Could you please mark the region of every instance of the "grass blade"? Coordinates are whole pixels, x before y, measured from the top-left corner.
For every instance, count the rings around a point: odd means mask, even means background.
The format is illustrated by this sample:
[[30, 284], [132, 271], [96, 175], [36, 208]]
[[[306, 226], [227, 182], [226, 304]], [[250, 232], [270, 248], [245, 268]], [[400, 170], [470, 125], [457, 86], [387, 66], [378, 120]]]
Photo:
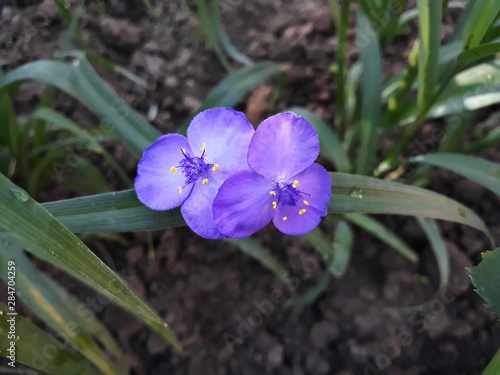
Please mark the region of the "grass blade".
[[336, 227], [335, 232], [335, 236], [334, 241], [332, 245], [333, 251], [333, 258], [329, 269], [332, 274], [338, 277], [342, 277], [345, 273], [347, 269], [347, 266], [350, 260], [353, 242], [353, 236], [351, 227], [347, 223], [343, 221], [339, 221]]
[[496, 375], [500, 374], [500, 350], [499, 350], [487, 366], [482, 373], [482, 375]]
[[332, 163], [339, 172], [351, 172], [351, 166], [346, 153], [336, 133], [318, 116], [306, 109], [301, 107], [291, 107], [289, 110], [307, 119], [318, 133], [320, 144], [320, 154]]
[[142, 321], [158, 333], [178, 350], [181, 350], [181, 346], [174, 334], [157, 313], [145, 302], [120, 278], [86, 247], [78, 238], [62, 225], [40, 205], [28, 196], [29, 195], [0, 174], [0, 227], [10, 233], [17, 243], [34, 255], [64, 270], [74, 277], [95, 290], [109, 298]]
[[441, 25], [443, 0], [417, 0], [417, 5], [419, 12], [419, 42], [418, 71], [419, 87], [417, 99], [418, 112], [423, 115], [428, 109], [428, 102], [433, 98], [438, 77], [439, 50], [441, 34]]
[[438, 153], [418, 156], [408, 160], [411, 162], [421, 163], [431, 165], [452, 171], [473, 181], [500, 196], [500, 165], [496, 163], [476, 157], [458, 154], [448, 153]]
[[[16, 336], [20, 337], [16, 342], [16, 362], [28, 366], [46, 374], [88, 375], [95, 375], [95, 370], [84, 358], [69, 350], [59, 340], [45, 332], [30, 321], [30, 319], [18, 314], [15, 319], [16, 323]], [[8, 333], [10, 326], [8, 319], [2, 318], [0, 321], [0, 345], [2, 356], [8, 354], [7, 350], [10, 346], [10, 339]], [[7, 314], [9, 307], [0, 301], [0, 310], [3, 314]], [[49, 361], [46, 360], [45, 351], [49, 351], [54, 357]]]
[[368, 19], [363, 13], [359, 13], [357, 19], [357, 43], [360, 54], [362, 70], [361, 91], [362, 98], [360, 122], [361, 136], [361, 143], [356, 172], [359, 174], [366, 174], [370, 168], [374, 160], [378, 143], [378, 139], [377, 128], [380, 124], [382, 86], [381, 81], [382, 74], [380, 50], [377, 35], [372, 28]]
[[345, 218], [354, 224], [360, 227], [387, 244], [392, 247], [402, 255], [415, 264], [418, 260], [418, 256], [402, 239], [383, 225], [378, 221], [368, 216], [360, 214], [350, 213], [352, 214], [344, 214]]
[[463, 37], [463, 43], [464, 49], [470, 49], [478, 46], [490, 27], [496, 19], [500, 11], [500, 2], [497, 0], [474, 0], [474, 6], [465, 26]]
[[446, 245], [441, 235], [439, 228], [434, 220], [425, 218], [421, 218], [417, 217], [417, 220], [424, 231], [426, 235], [429, 240], [431, 247], [437, 262], [440, 278], [440, 283], [439, 290], [442, 290], [446, 287], [450, 273], [450, 261], [448, 252], [446, 248]]
[[126, 191], [108, 193], [47, 203], [43, 204], [44, 208], [53, 215], [65, 226], [74, 233], [99, 233], [157, 230], [172, 227], [176, 227], [186, 225], [178, 209], [163, 211], [154, 211], [146, 207], [138, 200], [134, 190], [124, 190]]

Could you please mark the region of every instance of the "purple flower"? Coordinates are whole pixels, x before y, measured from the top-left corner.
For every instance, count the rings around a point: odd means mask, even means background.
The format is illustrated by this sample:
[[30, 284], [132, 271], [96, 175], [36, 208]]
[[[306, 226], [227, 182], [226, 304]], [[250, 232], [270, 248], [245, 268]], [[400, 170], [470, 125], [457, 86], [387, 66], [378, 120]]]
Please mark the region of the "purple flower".
[[145, 150], [138, 166], [138, 172], [135, 182], [135, 190], [140, 201], [153, 210], [168, 210], [181, 205], [181, 213], [188, 226], [197, 234], [207, 239], [218, 239], [223, 237], [213, 224], [212, 203], [220, 186], [230, 175], [243, 170], [248, 170], [247, 157], [248, 146], [255, 131], [244, 114], [229, 108], [215, 108], [200, 113], [192, 121], [187, 131], [187, 138], [178, 134], [168, 134], [159, 138]]
[[315, 228], [326, 214], [331, 192], [332, 182], [326, 170], [318, 164], [314, 163], [319, 153], [319, 139], [315, 130], [305, 119], [289, 112], [270, 117], [261, 123], [251, 140], [248, 152], [248, 165], [252, 171], [242, 171], [228, 178], [221, 186], [213, 204], [213, 213], [217, 229], [227, 237], [240, 238], [251, 235], [265, 226], [272, 220], [277, 228], [285, 234], [294, 235], [303, 234]]

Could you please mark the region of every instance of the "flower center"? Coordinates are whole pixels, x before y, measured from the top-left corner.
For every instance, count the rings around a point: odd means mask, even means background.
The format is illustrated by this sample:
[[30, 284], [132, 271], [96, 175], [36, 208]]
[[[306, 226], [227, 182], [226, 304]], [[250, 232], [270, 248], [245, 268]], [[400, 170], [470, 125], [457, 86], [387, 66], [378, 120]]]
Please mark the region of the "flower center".
[[208, 163], [205, 159], [205, 143], [202, 148], [202, 154], [200, 157], [192, 156], [183, 148], [180, 150], [184, 158], [180, 160], [177, 167], [171, 167], [170, 170], [173, 173], [177, 173], [179, 169], [183, 173], [186, 178], [184, 186], [178, 186], [179, 193], [182, 193], [184, 187], [201, 179], [203, 185], [207, 184], [212, 171], [216, 171], [219, 167], [219, 164], [214, 164]]
[[[299, 182], [298, 180], [293, 181], [293, 183], [289, 183], [285, 181], [280, 180], [280, 181], [275, 182], [275, 188], [269, 192], [277, 198], [272, 203], [273, 208], [276, 209], [278, 205], [293, 206], [301, 206], [297, 211], [298, 215], [302, 215], [307, 212], [305, 206], [309, 206], [309, 202], [304, 199], [304, 195], [309, 197], [310, 195], [301, 191], [297, 189]], [[282, 220], [286, 221], [288, 217], [284, 216]]]

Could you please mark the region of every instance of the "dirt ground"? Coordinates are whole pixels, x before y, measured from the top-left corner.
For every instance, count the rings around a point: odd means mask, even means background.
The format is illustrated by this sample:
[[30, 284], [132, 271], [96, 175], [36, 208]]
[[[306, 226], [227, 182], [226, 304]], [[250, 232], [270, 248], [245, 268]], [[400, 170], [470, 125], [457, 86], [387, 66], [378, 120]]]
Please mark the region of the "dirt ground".
[[[446, 222], [441, 223], [450, 255], [452, 271], [448, 288], [437, 296], [438, 272], [425, 236], [414, 219], [394, 216], [379, 218], [409, 243], [420, 255], [419, 263], [414, 265], [365, 232], [356, 231], [352, 261], [344, 278], [331, 280], [325, 292], [314, 303], [286, 309], [284, 303], [288, 296], [284, 285], [261, 265], [228, 243], [199, 239], [186, 228], [153, 233], [156, 258], [149, 257], [145, 233], [126, 234], [127, 246], [109, 243], [108, 249], [116, 270], [162, 314], [181, 340], [189, 356], [179, 356], [161, 339], [117, 307], [92, 303], [96, 295], [55, 269], [50, 273], [90, 306], [107, 325], [127, 354], [134, 374], [239, 374], [347, 375], [352, 374], [479, 374], [500, 345], [500, 326], [472, 289], [465, 268], [480, 262], [480, 252], [489, 248], [486, 239], [474, 229]], [[151, 105], [158, 105], [158, 114], [153, 122], [162, 132], [172, 132], [199, 105], [206, 95], [225, 75], [224, 69], [204, 40], [191, 3], [186, 1], [155, 2], [154, 14], [148, 14], [140, 0], [111, 1], [87, 3], [81, 17], [81, 39], [88, 49], [132, 71], [147, 82], [147, 87], [142, 87], [107, 69], [97, 68], [109, 84], [138, 111], [146, 115]], [[335, 32], [326, 1], [272, 0], [223, 0], [222, 11], [228, 34], [237, 48], [254, 60], [269, 59], [282, 64], [287, 73], [286, 83], [273, 109], [268, 104], [278, 88], [277, 82], [270, 81], [256, 89], [237, 109], [244, 111], [255, 126], [269, 115], [294, 105], [306, 106], [328, 121], [332, 120], [335, 84], [329, 69], [335, 55]], [[67, 32], [67, 26], [60, 18], [52, 1], [22, 0], [15, 2], [0, 0], [0, 60], [7, 60], [6, 71], [30, 61], [53, 57]], [[270, 226], [256, 236], [289, 268], [299, 295], [303, 294], [320, 279], [324, 266], [310, 246], [300, 238], [285, 236]], [[496, 240], [500, 242], [500, 201], [494, 194], [468, 181], [446, 172], [432, 174], [430, 188], [466, 204], [483, 218]], [[409, 28], [386, 54], [384, 66], [388, 72], [400, 69], [416, 30]], [[98, 121], [83, 108], [65, 95], [57, 93], [55, 107], [85, 127]], [[33, 83], [24, 84], [16, 98], [17, 111], [28, 114], [38, 100], [43, 87]], [[108, 142], [107, 147], [133, 179], [137, 162], [119, 145]], [[410, 147], [431, 152], [436, 150], [440, 140], [431, 137], [433, 125], [428, 125]], [[60, 188], [39, 196], [41, 200], [67, 198], [72, 192]], [[125, 189], [105, 166], [104, 172], [114, 189]], [[499, 161], [500, 154], [498, 150], [481, 154], [490, 160]], [[356, 61], [357, 55], [354, 42], [348, 51], [349, 61]], [[399, 308], [420, 305], [404, 313]]]

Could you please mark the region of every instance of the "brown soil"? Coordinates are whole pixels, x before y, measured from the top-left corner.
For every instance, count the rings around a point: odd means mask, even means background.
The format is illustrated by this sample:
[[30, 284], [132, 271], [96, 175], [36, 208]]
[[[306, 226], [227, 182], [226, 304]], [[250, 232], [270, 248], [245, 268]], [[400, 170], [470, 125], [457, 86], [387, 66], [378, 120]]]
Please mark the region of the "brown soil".
[[[182, 341], [189, 355], [181, 357], [149, 330], [115, 306], [94, 304], [95, 294], [56, 270], [51, 273], [88, 304], [102, 318], [128, 355], [134, 374], [337, 374], [479, 374], [500, 344], [500, 327], [472, 289], [464, 268], [480, 262], [480, 252], [489, 248], [486, 240], [476, 230], [450, 223], [441, 223], [452, 265], [450, 284], [446, 291], [436, 296], [437, 268], [425, 236], [414, 219], [393, 216], [380, 218], [401, 236], [421, 255], [419, 265], [413, 265], [365, 232], [356, 231], [353, 259], [346, 275], [340, 279], [333, 279], [324, 293], [311, 304], [287, 309], [283, 305], [288, 295], [283, 284], [257, 262], [225, 242], [201, 240], [185, 228], [154, 233], [155, 259], [149, 258], [145, 233], [127, 234], [129, 245], [125, 247], [110, 243], [108, 247], [117, 271], [160, 312]], [[159, 112], [153, 123], [163, 132], [172, 132], [200, 103], [212, 87], [225, 76], [225, 71], [203, 39], [199, 25], [190, 12], [195, 9], [188, 1], [158, 2], [155, 8], [156, 20], [144, 10], [143, 2], [138, 0], [117, 1], [110, 0], [103, 9], [97, 1], [87, 5], [81, 19], [82, 39], [90, 51], [100, 54], [137, 74], [148, 83], [146, 89], [104, 68], [98, 69], [109, 84], [138, 111], [145, 114], [151, 105], [158, 104]], [[281, 63], [287, 72], [287, 82], [274, 108], [267, 104], [279, 86], [272, 82], [259, 87], [239, 107], [255, 126], [268, 115], [294, 105], [307, 106], [328, 121], [332, 119], [334, 84], [329, 68], [335, 56], [335, 30], [325, 1], [257, 0], [249, 2], [227, 0], [222, 2], [222, 11], [229, 35], [238, 49], [255, 60], [269, 59]], [[20, 0], [16, 10], [9, 1], [0, 1], [0, 58], [8, 61], [7, 70], [36, 59], [53, 57], [67, 30], [51, 1]], [[303, 240], [282, 235], [273, 228], [266, 228], [257, 236], [289, 269], [300, 295], [319, 281], [324, 267], [311, 247]], [[483, 218], [498, 243], [500, 239], [500, 201], [495, 195], [470, 182], [446, 172], [439, 172], [432, 175], [430, 188], [467, 204]], [[84, 126], [95, 124], [97, 120], [65, 94], [57, 93], [55, 107]], [[400, 69], [414, 30], [408, 30], [408, 34], [398, 37], [384, 64], [388, 71]], [[19, 113], [28, 113], [37, 104], [42, 87], [33, 83], [23, 85], [15, 100]], [[119, 145], [110, 142], [107, 146], [133, 179], [137, 162]], [[72, 194], [64, 188], [40, 196], [41, 200], [66, 198]], [[354, 41], [347, 54], [351, 61], [357, 59]], [[482, 155], [492, 160], [499, 160], [499, 150]], [[403, 315], [397, 308], [420, 305]], [[114, 190], [126, 188], [113, 181]], [[430, 140], [422, 134], [419, 142]], [[112, 180], [113, 174], [106, 169], [105, 173]]]

